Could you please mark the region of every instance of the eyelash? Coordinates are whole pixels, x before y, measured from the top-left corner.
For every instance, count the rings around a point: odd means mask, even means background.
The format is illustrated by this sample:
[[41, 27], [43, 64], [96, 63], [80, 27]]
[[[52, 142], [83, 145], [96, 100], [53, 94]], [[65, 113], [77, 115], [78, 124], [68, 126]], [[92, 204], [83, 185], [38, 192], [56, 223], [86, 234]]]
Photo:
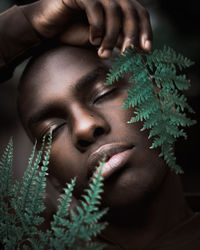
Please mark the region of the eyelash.
[[[55, 139], [57, 135], [58, 130], [63, 127], [64, 124], [65, 126], [66, 122], [62, 122], [64, 123], [60, 123], [59, 125], [53, 124], [45, 130], [45, 131], [40, 138], [41, 142], [44, 136], [48, 136], [51, 131], [52, 131], [52, 139]], [[56, 128], [53, 128], [54, 127]]]
[[[55, 139], [57, 135], [58, 130], [64, 126], [62, 125], [66, 125], [66, 122], [62, 122], [59, 124], [51, 123], [45, 130], [45, 131], [41, 133], [41, 135], [40, 137], [39, 135], [40, 141], [42, 141], [44, 136], [48, 136], [52, 128], [52, 139]], [[94, 99], [93, 104], [95, 104], [101, 100], [102, 99], [108, 96], [109, 96], [114, 93], [117, 89], [116, 87], [114, 88], [113, 88], [107, 91], [102, 94], [96, 95], [96, 97]], [[53, 128], [54, 127], [56, 128]]]
[[113, 91], [114, 93], [117, 89], [118, 88], [114, 88], [110, 90], [103, 93], [104, 94], [96, 95], [98, 96], [94, 98], [93, 104], [97, 103], [97, 102], [105, 97], [109, 96], [109, 95], [113, 94]]

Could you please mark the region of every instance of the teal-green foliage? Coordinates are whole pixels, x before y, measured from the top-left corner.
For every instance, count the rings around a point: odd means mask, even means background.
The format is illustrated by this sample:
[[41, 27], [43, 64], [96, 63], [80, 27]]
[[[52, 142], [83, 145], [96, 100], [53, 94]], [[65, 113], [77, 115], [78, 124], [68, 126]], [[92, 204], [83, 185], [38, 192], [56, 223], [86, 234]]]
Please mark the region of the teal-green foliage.
[[177, 138], [181, 136], [186, 138], [186, 134], [183, 127], [195, 124], [195, 121], [187, 117], [185, 111], [192, 113], [194, 112], [187, 102], [187, 100], [182, 91], [188, 89], [190, 84], [185, 75], [181, 75], [176, 73], [194, 64], [193, 62], [181, 55], [176, 53], [173, 49], [165, 46], [162, 50], [157, 49], [149, 53], [141, 52], [134, 48], [128, 48], [123, 55], [120, 55], [115, 61], [107, 76], [106, 84], [111, 84], [123, 77], [128, 76], [132, 86], [127, 90], [128, 98], [124, 100], [124, 109], [133, 108], [133, 116], [128, 123], [143, 122], [142, 131], [148, 129], [150, 130], [148, 137], [154, 139], [150, 149], [161, 147], [161, 152], [159, 156], [164, 158], [168, 166], [177, 173], [181, 173], [183, 172], [180, 166], [176, 164], [176, 158], [174, 154], [173, 145]]
[[103, 191], [102, 186], [101, 168], [91, 179], [90, 184], [78, 206], [75, 211], [71, 211], [70, 206], [72, 199], [72, 194], [76, 180], [72, 179], [71, 183], [66, 186], [64, 193], [60, 195], [58, 209], [51, 223], [50, 229], [41, 232], [40, 225], [45, 221], [41, 214], [45, 209], [44, 200], [45, 200], [46, 180], [52, 140], [51, 133], [47, 141], [44, 139], [40, 150], [36, 154], [36, 145], [34, 145], [32, 153], [29, 159], [27, 168], [21, 181], [17, 181], [13, 183], [12, 171], [13, 149], [13, 143], [11, 139], [6, 148], [0, 163], [0, 249], [15, 249], [54, 249], [58, 250], [63, 249], [103, 249], [104, 245], [97, 242], [93, 239], [106, 227], [106, 222], [98, 222], [108, 209], [99, 210], [100, 200], [100, 195]]

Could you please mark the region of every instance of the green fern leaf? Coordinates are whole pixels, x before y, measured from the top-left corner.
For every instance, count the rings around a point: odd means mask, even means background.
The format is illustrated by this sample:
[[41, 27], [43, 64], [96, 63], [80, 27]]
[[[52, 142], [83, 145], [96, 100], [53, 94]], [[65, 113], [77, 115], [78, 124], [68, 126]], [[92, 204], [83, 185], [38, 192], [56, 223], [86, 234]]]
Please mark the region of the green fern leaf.
[[7, 197], [7, 199], [10, 195], [11, 188], [13, 183], [12, 168], [13, 150], [13, 142], [11, 138], [3, 154], [2, 158], [0, 162], [0, 185], [1, 199], [2, 201], [3, 197]]
[[128, 123], [139, 122], [139, 121], [143, 122], [142, 130], [150, 129], [149, 138], [153, 137], [153, 142], [150, 148], [161, 147], [161, 156], [163, 157], [169, 167], [177, 173], [182, 173], [181, 167], [176, 164], [176, 158], [174, 155], [172, 144], [181, 136], [185, 138], [187, 137], [183, 127], [193, 125], [196, 121], [188, 118], [184, 112], [186, 110], [193, 114], [194, 112], [187, 102], [186, 97], [180, 92], [189, 88], [190, 84], [185, 75], [177, 75], [177, 69], [181, 70], [194, 64], [192, 61], [177, 53], [171, 48], [164, 46], [163, 50], [155, 50], [152, 52], [146, 53], [130, 48], [125, 51], [125, 56], [118, 56], [108, 74], [106, 84], [110, 84], [117, 80], [120, 77], [124, 77], [128, 72], [133, 74], [129, 78], [129, 80], [132, 85], [127, 91], [128, 97], [124, 100], [124, 104], [122, 108], [134, 108], [133, 116]]
[[[72, 192], [75, 185], [75, 178], [71, 182], [60, 196], [58, 210], [51, 225], [51, 228], [45, 232], [40, 231], [38, 227], [43, 223], [44, 219], [40, 214], [44, 207], [44, 198], [43, 193], [45, 192], [46, 184], [47, 166], [49, 162], [52, 135], [50, 134], [46, 143], [44, 138], [41, 149], [35, 155], [36, 145], [34, 147], [28, 162], [28, 167], [23, 178], [14, 185], [8, 184], [10, 182], [4, 179], [6, 192], [13, 194], [10, 200], [5, 200], [1, 192], [1, 199], [2, 203], [0, 207], [0, 241], [3, 245], [4, 249], [51, 249], [92, 249], [103, 249], [104, 245], [93, 241], [93, 238], [97, 236], [105, 227], [107, 223], [99, 223], [99, 221], [105, 213], [106, 209], [99, 211], [100, 199], [100, 194], [102, 191], [102, 178], [99, 173], [92, 179], [83, 201], [81, 206], [77, 207], [76, 212], [70, 212], [70, 205], [72, 197]], [[7, 167], [10, 178], [12, 172], [10, 169], [12, 164], [13, 150], [12, 142], [10, 142], [6, 149], [1, 162], [1, 169]], [[0, 171], [0, 178], [4, 178], [1, 175], [3, 171]]]

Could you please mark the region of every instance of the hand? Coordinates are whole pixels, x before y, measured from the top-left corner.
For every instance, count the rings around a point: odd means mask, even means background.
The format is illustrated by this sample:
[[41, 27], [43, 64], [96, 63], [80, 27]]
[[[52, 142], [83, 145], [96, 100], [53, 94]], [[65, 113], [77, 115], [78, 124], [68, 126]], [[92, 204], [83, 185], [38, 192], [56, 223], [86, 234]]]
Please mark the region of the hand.
[[[63, 42], [72, 45], [86, 45], [88, 42], [93, 45], [99, 46], [98, 55], [103, 58], [109, 58], [114, 47], [117, 46], [121, 48], [122, 54], [126, 48], [132, 45], [137, 46], [146, 51], [151, 50], [152, 38], [152, 33], [149, 15], [147, 11], [136, 0], [55, 0], [41, 0], [38, 2], [34, 3], [28, 15], [36, 30], [44, 37], [50, 38], [61, 33], [60, 38]], [[85, 13], [87, 20], [81, 18]]]

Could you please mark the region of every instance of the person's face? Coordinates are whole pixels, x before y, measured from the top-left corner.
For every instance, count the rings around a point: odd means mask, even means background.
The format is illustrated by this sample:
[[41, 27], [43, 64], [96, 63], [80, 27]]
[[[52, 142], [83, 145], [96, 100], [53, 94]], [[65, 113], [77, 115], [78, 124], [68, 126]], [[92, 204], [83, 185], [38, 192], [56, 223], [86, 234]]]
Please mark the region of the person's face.
[[109, 172], [104, 182], [104, 190], [103, 199], [105, 204], [111, 206], [122, 206], [130, 204], [137, 203], [142, 200], [159, 187], [162, 182], [167, 171], [162, 160], [158, 156], [156, 151], [149, 149], [150, 143], [148, 139], [148, 134], [140, 131], [141, 127], [141, 123], [128, 124], [127, 122], [131, 116], [131, 111], [122, 109], [123, 99], [127, 97], [127, 91], [128, 85], [127, 81], [122, 80], [109, 86], [104, 85], [106, 74], [108, 67], [108, 62], [97, 57], [95, 51], [77, 48], [60, 48], [52, 52], [38, 63], [36, 62], [32, 70], [25, 79], [22, 86], [20, 96], [20, 110], [25, 128], [32, 140], [39, 140], [53, 129], [53, 140], [50, 164], [50, 173], [57, 178], [62, 185], [70, 181], [71, 178], [77, 177], [75, 194], [78, 198], [88, 184], [90, 175], [94, 169], [90, 167], [92, 162], [97, 164], [106, 152], [108, 157], [115, 156], [110, 164], [115, 164], [115, 160], [122, 161]]

